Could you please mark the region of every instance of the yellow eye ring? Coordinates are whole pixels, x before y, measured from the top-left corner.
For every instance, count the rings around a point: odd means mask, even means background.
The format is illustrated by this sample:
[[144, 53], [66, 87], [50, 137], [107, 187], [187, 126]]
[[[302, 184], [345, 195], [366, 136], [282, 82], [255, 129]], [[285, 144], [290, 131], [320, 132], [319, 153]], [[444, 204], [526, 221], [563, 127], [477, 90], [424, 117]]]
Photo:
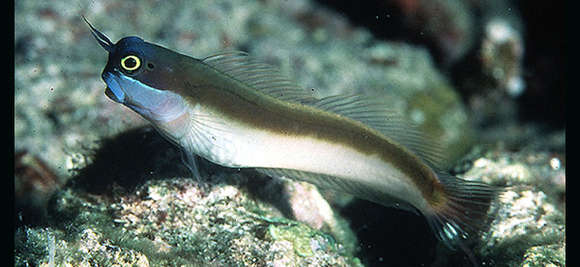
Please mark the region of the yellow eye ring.
[[133, 55], [128, 55], [121, 59], [121, 67], [127, 71], [134, 71], [138, 69], [141, 65], [141, 61], [137, 56]]

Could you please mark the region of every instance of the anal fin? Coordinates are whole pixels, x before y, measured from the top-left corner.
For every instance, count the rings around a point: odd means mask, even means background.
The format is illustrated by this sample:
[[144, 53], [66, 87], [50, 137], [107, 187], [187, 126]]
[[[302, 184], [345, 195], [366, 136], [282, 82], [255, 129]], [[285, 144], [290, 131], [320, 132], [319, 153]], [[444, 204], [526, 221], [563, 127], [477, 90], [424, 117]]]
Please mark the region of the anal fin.
[[295, 180], [308, 182], [322, 188], [329, 189], [353, 195], [359, 198], [380, 204], [387, 207], [393, 207], [419, 214], [416, 208], [402, 200], [395, 198], [380, 190], [377, 186], [358, 181], [355, 181], [339, 177], [317, 173], [287, 169], [277, 168], [256, 168], [256, 171], [272, 177], [285, 177]]

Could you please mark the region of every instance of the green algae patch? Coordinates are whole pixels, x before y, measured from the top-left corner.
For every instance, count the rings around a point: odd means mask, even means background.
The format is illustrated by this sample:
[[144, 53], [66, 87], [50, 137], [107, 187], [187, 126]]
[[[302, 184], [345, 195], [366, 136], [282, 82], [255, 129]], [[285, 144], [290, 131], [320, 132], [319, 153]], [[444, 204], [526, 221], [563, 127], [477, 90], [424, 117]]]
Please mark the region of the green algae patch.
[[306, 226], [302, 224], [282, 225], [277, 225], [271, 224], [268, 228], [268, 235], [273, 241], [277, 241], [284, 240], [292, 243], [295, 252], [300, 256], [305, 257], [309, 257], [314, 255], [311, 245], [312, 238], [316, 236], [317, 232]]

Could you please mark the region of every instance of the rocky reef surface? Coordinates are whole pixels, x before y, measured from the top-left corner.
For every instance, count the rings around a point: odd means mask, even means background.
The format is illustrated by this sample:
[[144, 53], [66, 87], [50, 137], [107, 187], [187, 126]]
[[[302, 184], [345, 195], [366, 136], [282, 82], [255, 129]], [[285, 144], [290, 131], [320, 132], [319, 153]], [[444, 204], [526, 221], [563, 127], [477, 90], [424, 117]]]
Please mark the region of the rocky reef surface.
[[[541, 73], [527, 78], [522, 70], [534, 63], [535, 58], [523, 58], [535, 47], [527, 48], [525, 11], [507, 1], [399, 1], [370, 1], [362, 7], [326, 1], [235, 1], [43, 2], [26, 0], [15, 3], [15, 90], [14, 97], [15, 229], [14, 258], [16, 266], [422, 266], [459, 266], [471, 264], [462, 251], [450, 251], [436, 241], [423, 218], [405, 211], [384, 207], [299, 182], [268, 177], [249, 170], [228, 169], [202, 161], [203, 180], [192, 178], [181, 162], [179, 151], [155, 132], [138, 115], [105, 97], [100, 73], [106, 62], [106, 52], [93, 40], [81, 14], [114, 41], [130, 34], [198, 58], [224, 50], [245, 50], [258, 59], [279, 67], [283, 72], [320, 97], [344, 93], [360, 93], [379, 98], [448, 148], [449, 169], [458, 176], [507, 188], [492, 211], [494, 220], [471, 248], [483, 266], [565, 266], [566, 135], [558, 105], [558, 87]], [[534, 120], [534, 104], [542, 118]], [[553, 105], [554, 113], [547, 113], [544, 105]]]

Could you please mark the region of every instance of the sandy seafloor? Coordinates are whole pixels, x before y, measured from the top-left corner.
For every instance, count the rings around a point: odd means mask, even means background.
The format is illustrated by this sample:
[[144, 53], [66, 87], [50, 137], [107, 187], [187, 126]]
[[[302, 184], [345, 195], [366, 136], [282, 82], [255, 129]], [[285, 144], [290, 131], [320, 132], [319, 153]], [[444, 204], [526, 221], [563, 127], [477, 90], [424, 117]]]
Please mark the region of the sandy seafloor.
[[409, 212], [381, 206], [302, 183], [267, 177], [250, 170], [230, 170], [204, 161], [200, 165], [206, 181], [192, 178], [182, 164], [178, 150], [152, 130], [137, 114], [107, 98], [100, 75], [108, 55], [94, 40], [81, 15], [114, 41], [131, 34], [199, 59], [223, 50], [242, 50], [276, 67], [319, 98], [338, 94], [366, 94], [383, 101], [387, 107], [400, 112], [444, 147], [449, 170], [461, 177], [510, 188], [498, 201], [490, 227], [469, 245], [481, 266], [565, 266], [566, 171], [565, 92], [563, 79], [562, 20], [549, 15], [564, 8], [547, 4], [502, 1], [418, 0], [370, 1], [357, 5], [346, 2], [295, 0], [291, 1], [23, 1], [15, 2], [14, 162], [15, 224], [14, 260], [16, 266], [435, 266], [470, 266], [469, 258], [460, 251], [451, 251], [437, 242], [424, 219]]

